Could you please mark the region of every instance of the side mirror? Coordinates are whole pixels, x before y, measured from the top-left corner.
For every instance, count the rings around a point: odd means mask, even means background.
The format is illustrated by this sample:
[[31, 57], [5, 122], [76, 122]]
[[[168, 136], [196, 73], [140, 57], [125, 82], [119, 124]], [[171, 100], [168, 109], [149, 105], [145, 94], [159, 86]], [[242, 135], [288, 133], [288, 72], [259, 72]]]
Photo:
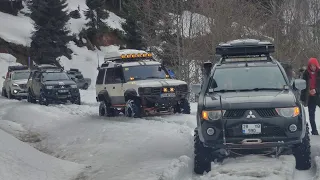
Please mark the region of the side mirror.
[[162, 68], [160, 67], [158, 67], [158, 71], [162, 71]]
[[5, 79], [5, 76], [2, 76], [3, 79]]
[[214, 89], [218, 87], [217, 83], [216, 83], [215, 79], [213, 79], [211, 80], [211, 84], [210, 88]]
[[293, 87], [301, 91], [302, 90], [306, 89], [306, 81], [303, 79], [295, 79], [293, 83]]
[[193, 93], [198, 94], [201, 92], [201, 84], [194, 84], [193, 86], [192, 84], [191, 90]]

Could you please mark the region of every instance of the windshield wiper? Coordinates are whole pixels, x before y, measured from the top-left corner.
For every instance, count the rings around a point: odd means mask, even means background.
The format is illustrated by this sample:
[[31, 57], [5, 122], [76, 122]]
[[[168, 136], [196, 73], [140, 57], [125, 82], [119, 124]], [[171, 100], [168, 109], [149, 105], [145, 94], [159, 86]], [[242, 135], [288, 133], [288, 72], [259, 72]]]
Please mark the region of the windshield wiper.
[[235, 92], [239, 90], [232, 90], [224, 89], [220, 89], [222, 90], [214, 91], [215, 92]]
[[146, 79], [163, 79], [163, 78], [156, 76], [150, 76], [148, 77], [144, 78]]
[[283, 88], [255, 88], [251, 89], [241, 89], [236, 91], [253, 91], [268, 90], [278, 90], [276, 91], [286, 90]]

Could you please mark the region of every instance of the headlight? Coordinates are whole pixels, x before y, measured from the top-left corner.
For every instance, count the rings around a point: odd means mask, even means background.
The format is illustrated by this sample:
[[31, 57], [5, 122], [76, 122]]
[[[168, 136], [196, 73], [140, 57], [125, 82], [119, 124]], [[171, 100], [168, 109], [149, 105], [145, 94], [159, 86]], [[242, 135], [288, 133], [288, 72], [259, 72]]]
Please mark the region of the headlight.
[[213, 121], [221, 119], [221, 118], [223, 115], [225, 111], [224, 110], [220, 111], [222, 110], [215, 110], [213, 111], [202, 111], [202, 119], [210, 121], [210, 120]]
[[17, 87], [19, 87], [19, 85], [15, 83], [13, 83], [12, 86]]
[[299, 115], [300, 114], [300, 110], [299, 107], [290, 107], [286, 108], [276, 108], [277, 113], [282, 116], [285, 117], [295, 117]]
[[77, 85], [71, 85], [71, 88], [77, 88]]
[[53, 89], [53, 86], [46, 86], [46, 89]]

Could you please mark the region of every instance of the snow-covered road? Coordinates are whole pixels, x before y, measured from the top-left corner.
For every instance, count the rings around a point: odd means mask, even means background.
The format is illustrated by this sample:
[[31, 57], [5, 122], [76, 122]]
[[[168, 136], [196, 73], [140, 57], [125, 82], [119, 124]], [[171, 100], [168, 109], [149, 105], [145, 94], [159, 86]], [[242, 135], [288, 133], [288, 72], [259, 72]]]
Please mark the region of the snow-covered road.
[[[86, 165], [85, 175], [91, 180], [131, 180], [135, 179], [156, 180], [216, 180], [220, 179], [229, 180], [237, 179], [256, 180], [278, 180], [291, 179], [298, 180], [319, 179], [318, 160], [310, 171], [295, 171], [295, 160], [293, 156], [282, 156], [278, 159], [256, 156], [249, 156], [225, 160], [222, 165], [214, 165], [211, 172], [202, 176], [194, 175], [192, 171], [193, 147], [193, 130], [196, 125], [195, 116], [195, 103], [193, 106], [191, 115], [177, 115], [157, 117], [151, 117], [146, 119], [130, 119], [122, 117], [108, 118], [99, 117], [97, 112], [98, 106], [94, 98], [94, 89], [86, 91], [81, 91], [82, 95], [83, 105], [57, 105], [41, 106], [37, 104], [31, 104], [24, 101], [10, 100], [0, 97], [0, 128], [27, 142], [35, 142], [34, 146], [43, 151], [59, 158]], [[318, 137], [312, 137], [312, 145], [313, 156], [319, 156], [320, 141]]]

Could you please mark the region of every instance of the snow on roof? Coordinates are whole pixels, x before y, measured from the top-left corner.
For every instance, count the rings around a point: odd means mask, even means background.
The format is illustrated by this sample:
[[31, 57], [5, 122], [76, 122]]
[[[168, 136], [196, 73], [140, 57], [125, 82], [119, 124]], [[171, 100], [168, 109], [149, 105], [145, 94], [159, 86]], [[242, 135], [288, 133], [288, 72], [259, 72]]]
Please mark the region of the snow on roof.
[[128, 49], [121, 49], [123, 50], [119, 50], [107, 53], [104, 58], [107, 59], [116, 58], [120, 58], [122, 54], [134, 54], [143, 53], [147, 53], [147, 52], [142, 50]]

